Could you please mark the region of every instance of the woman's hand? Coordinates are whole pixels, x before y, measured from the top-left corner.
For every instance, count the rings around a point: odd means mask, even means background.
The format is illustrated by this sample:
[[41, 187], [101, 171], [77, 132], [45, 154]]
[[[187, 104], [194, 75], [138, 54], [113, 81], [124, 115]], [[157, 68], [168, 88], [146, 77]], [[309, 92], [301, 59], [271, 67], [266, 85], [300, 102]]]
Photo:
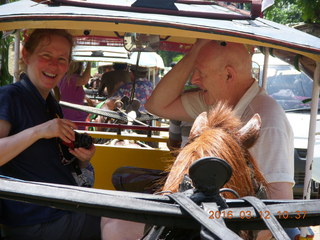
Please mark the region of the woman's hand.
[[[75, 134], [74, 129], [78, 128], [77, 127], [72, 121], [66, 119], [62, 119], [56, 118], [37, 126], [37, 131], [39, 135], [39, 138], [47, 138], [47, 139], [56, 137], [60, 138], [63, 142], [69, 143], [75, 141]], [[91, 149], [81, 148], [69, 149], [69, 152], [79, 159], [81, 163], [80, 162], [80, 167], [86, 167], [93, 156], [95, 152], [95, 146], [93, 145], [89, 148]]]
[[67, 143], [71, 143], [70, 142], [75, 140], [75, 134], [73, 129], [76, 129], [77, 127], [74, 123], [69, 120], [65, 119], [63, 119], [55, 118], [37, 126], [37, 132], [39, 135], [39, 139], [44, 138], [48, 139], [56, 137], [60, 138], [61, 140]]
[[90, 160], [93, 156], [95, 152], [96, 149], [94, 145], [92, 143], [92, 145], [89, 149], [83, 148], [79, 148], [69, 149], [69, 152], [79, 159], [80, 160], [79, 163], [80, 168], [85, 168], [89, 164]]

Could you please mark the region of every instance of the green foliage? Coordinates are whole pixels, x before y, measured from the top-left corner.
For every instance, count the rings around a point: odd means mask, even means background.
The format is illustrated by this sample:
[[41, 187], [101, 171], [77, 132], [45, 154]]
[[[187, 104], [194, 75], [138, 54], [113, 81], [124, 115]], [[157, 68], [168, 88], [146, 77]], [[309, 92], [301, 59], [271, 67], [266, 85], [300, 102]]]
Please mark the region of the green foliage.
[[301, 9], [303, 14], [302, 15], [304, 22], [309, 23], [320, 23], [320, 0], [297, 0], [298, 5]]
[[298, 0], [276, 0], [274, 5], [267, 9], [264, 15], [266, 19], [283, 24], [287, 24], [298, 23], [303, 21], [302, 16], [302, 10], [301, 10], [296, 1]]
[[158, 53], [163, 59], [165, 67], [166, 66], [170, 66], [170, 63], [175, 62], [177, 62], [181, 60], [181, 59], [184, 55], [180, 53], [175, 52], [159, 51]]
[[272, 7], [268, 8], [264, 14], [265, 18], [269, 20], [283, 24], [289, 24], [302, 22], [309, 23], [320, 23], [320, 0], [275, 0], [275, 4]]
[[[2, 86], [12, 82], [13, 81], [13, 77], [10, 75], [8, 67], [8, 56], [9, 46], [12, 41], [13, 43], [13, 37], [9, 36], [4, 38], [3, 36], [3, 32], [0, 31], [0, 86]], [[7, 3], [14, 2], [14, 0], [0, 0], [0, 5], [2, 5]]]
[[172, 60], [174, 62], [178, 62], [185, 56], [183, 54], [179, 54], [175, 56]]
[[4, 38], [3, 37], [3, 32], [0, 32], [0, 86], [2, 86], [10, 83], [13, 81], [13, 77], [10, 75], [8, 67], [8, 62], [9, 60], [8, 55], [10, 43], [13, 41], [13, 37], [12, 36], [8, 36]]

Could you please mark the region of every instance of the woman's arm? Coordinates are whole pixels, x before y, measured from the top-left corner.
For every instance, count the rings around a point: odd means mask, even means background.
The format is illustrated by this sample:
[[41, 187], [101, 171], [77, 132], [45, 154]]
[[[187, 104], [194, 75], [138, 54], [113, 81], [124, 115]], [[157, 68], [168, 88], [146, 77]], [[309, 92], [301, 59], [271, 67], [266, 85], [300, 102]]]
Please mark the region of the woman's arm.
[[91, 62], [87, 62], [87, 65], [85, 70], [81, 76], [81, 77], [78, 78], [77, 82], [77, 86], [79, 86], [86, 85], [88, 82], [91, 76]]
[[0, 167], [15, 157], [38, 140], [42, 138], [48, 138], [59, 137], [64, 141], [69, 143], [75, 140], [74, 132], [73, 129], [77, 127], [75, 124], [68, 120], [64, 119], [54, 119], [44, 123], [24, 130], [12, 136], [8, 136], [12, 125], [8, 122], [0, 119], [0, 157], [1, 155], [0, 163]]
[[0, 152], [1, 156], [0, 165], [1, 167], [3, 165], [16, 156], [35, 142], [37, 139], [36, 135], [34, 134], [32, 129], [27, 129], [23, 131], [18, 134], [7, 137], [11, 128], [11, 124], [9, 122], [2, 120], [0, 120]]

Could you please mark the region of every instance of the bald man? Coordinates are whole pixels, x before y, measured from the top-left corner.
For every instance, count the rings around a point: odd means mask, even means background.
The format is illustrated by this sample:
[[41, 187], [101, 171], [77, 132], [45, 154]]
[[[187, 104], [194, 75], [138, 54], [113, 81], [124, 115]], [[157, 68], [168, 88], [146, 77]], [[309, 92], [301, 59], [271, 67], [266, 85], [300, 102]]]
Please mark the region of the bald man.
[[[252, 77], [251, 70], [251, 59], [253, 48], [241, 44], [221, 42], [205, 40], [198, 40], [188, 53], [170, 72], [165, 75], [156, 87], [145, 106], [148, 111], [162, 117], [172, 119], [184, 121], [193, 121], [202, 111], [208, 111], [210, 107], [219, 101], [224, 100], [231, 106], [242, 121], [247, 122], [255, 113], [259, 114], [262, 120], [262, 124], [260, 136], [258, 141], [251, 151], [265, 177], [270, 184], [270, 188], [269, 199], [292, 199], [293, 195], [292, 188], [294, 184], [294, 158], [293, 133], [290, 125], [283, 110], [263, 89], [259, 87], [257, 81]], [[182, 94], [184, 85], [192, 73], [192, 84], [197, 85], [203, 90], [198, 92]]]

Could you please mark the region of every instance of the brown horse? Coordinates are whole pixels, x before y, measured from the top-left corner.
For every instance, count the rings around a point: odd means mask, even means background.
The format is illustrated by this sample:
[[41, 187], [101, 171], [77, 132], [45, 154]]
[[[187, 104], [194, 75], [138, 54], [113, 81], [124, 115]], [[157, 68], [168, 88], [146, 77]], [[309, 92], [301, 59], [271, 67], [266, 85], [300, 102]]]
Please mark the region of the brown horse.
[[[260, 186], [267, 187], [266, 181], [257, 166], [255, 161], [250, 153], [248, 149], [253, 146], [259, 135], [261, 121], [258, 114], [254, 115], [250, 121], [243, 126], [242, 122], [234, 114], [230, 108], [220, 102], [216, 107], [210, 110], [208, 114], [204, 112], [195, 120], [189, 138], [189, 142], [179, 153], [171, 168], [169, 170], [170, 172], [162, 190], [165, 191], [177, 192], [180, 184], [185, 174], [188, 174], [188, 170], [191, 164], [198, 159], [205, 157], [215, 157], [223, 159], [229, 163], [233, 170], [232, 176], [224, 187], [233, 189], [241, 196], [255, 196]], [[230, 198], [235, 197], [228, 192], [225, 197]]]

